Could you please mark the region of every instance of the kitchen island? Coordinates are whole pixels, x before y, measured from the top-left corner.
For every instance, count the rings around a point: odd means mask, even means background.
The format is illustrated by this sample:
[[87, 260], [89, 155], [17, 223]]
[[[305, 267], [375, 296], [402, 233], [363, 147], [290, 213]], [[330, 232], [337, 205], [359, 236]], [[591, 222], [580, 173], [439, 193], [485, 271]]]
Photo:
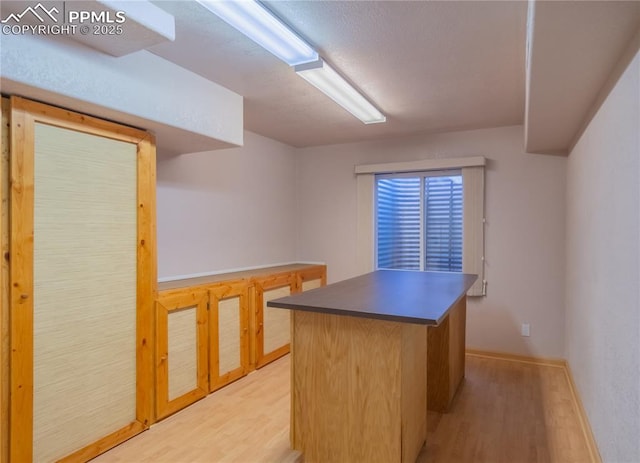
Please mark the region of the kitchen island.
[[414, 462], [425, 442], [427, 406], [437, 410], [446, 409], [464, 375], [464, 328], [466, 316], [466, 293], [476, 279], [475, 275], [448, 273], [381, 270], [303, 293], [271, 301], [268, 306], [292, 310], [291, 445], [302, 452], [306, 463], [391, 462]]

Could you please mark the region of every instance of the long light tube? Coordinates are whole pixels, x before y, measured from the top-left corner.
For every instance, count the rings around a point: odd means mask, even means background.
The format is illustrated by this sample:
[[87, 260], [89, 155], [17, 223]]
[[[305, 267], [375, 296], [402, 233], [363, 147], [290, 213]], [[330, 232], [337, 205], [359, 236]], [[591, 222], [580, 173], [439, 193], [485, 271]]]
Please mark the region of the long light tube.
[[234, 1], [224, 0], [196, 0], [202, 5], [261, 46], [291, 66], [315, 61], [319, 59], [318, 53], [302, 39], [281, 22], [270, 12], [259, 3], [252, 0], [238, 0]]
[[295, 66], [296, 73], [320, 90], [356, 117], [366, 124], [381, 123], [386, 121], [386, 117], [361, 94], [356, 90], [332, 68], [325, 61], [320, 59], [315, 62]]

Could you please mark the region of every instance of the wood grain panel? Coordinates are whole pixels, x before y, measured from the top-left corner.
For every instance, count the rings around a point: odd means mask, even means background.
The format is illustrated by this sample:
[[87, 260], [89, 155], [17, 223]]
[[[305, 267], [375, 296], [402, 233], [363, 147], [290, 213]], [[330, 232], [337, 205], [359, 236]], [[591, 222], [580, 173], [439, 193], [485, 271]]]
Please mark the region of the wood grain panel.
[[210, 391], [214, 391], [247, 374], [249, 370], [249, 335], [248, 288], [247, 283], [241, 279], [218, 284], [210, 288], [209, 293], [211, 307], [209, 315], [209, 329], [210, 337], [209, 344], [210, 360], [209, 364], [210, 374]]
[[11, 98], [11, 150], [10, 181], [11, 186], [10, 229], [11, 240], [10, 245], [11, 264], [10, 269], [10, 317], [11, 321], [10, 340], [10, 428], [9, 461], [28, 462], [32, 460], [33, 425], [32, 421], [33, 413], [33, 156], [34, 142], [33, 123], [27, 120], [26, 111]]
[[154, 421], [153, 406], [155, 399], [155, 392], [153, 376], [154, 372], [154, 358], [153, 347], [155, 343], [154, 334], [154, 310], [157, 291], [157, 255], [156, 232], [156, 163], [155, 140], [152, 135], [138, 131], [137, 147], [138, 161], [137, 165], [138, 177], [138, 188], [137, 207], [138, 211], [137, 254], [137, 311], [136, 315], [137, 329], [136, 345], [137, 385], [136, 416], [146, 429]]
[[439, 326], [428, 326], [428, 410], [443, 412], [447, 411], [464, 377], [465, 365], [465, 340], [466, 318], [466, 297], [463, 297], [454, 305]]
[[448, 316], [436, 327], [428, 327], [428, 333], [427, 337], [428, 343], [428, 362], [427, 360], [428, 382], [427, 390], [428, 396], [428, 409], [434, 411], [439, 411], [443, 412], [448, 409], [450, 393], [450, 383], [448, 362], [449, 354], [449, 328], [450, 320]]
[[[156, 414], [159, 420], [183, 408], [206, 395], [208, 391], [207, 322], [207, 309], [208, 295], [206, 291], [175, 290], [160, 293], [156, 306]], [[177, 326], [172, 326], [172, 318], [177, 316]]]
[[10, 139], [9, 135], [10, 123], [10, 106], [8, 98], [1, 98], [0, 152], [0, 463], [7, 463], [9, 456], [9, 434], [8, 430], [9, 410], [9, 297], [10, 292], [9, 281], [9, 175]]
[[415, 462], [426, 440], [427, 426], [427, 361], [427, 326], [411, 324], [402, 324], [402, 351], [401, 355], [402, 367], [402, 428], [401, 432], [402, 440], [402, 462]]
[[466, 297], [462, 297], [451, 309], [449, 315], [450, 320], [449, 331], [449, 366], [450, 370], [449, 379], [450, 403], [453, 398], [463, 379], [464, 379], [465, 369], [466, 335]]
[[[10, 274], [11, 298], [11, 346], [10, 461], [29, 461], [33, 458], [34, 412], [34, 362], [34, 305], [33, 280], [38, 278], [39, 272], [34, 275], [33, 244], [43, 237], [34, 236], [34, 173], [35, 127], [39, 126], [93, 137], [104, 145], [106, 141], [133, 146], [134, 182], [132, 208], [134, 212], [133, 251], [134, 273], [133, 338], [134, 364], [133, 378], [134, 400], [133, 421], [78, 450], [88, 458], [145, 428], [150, 421], [151, 377], [152, 308], [155, 286], [155, 229], [153, 224], [155, 207], [155, 148], [151, 136], [139, 130], [16, 97], [11, 97], [12, 122], [11, 133], [11, 172], [12, 262]], [[113, 269], [109, 267], [101, 268], [100, 264], [92, 265], [89, 255], [85, 256], [87, 270], [83, 277], [91, 278]], [[115, 175], [90, 185], [93, 191], [103, 188], [119, 176], [120, 172]], [[104, 331], [86, 347], [91, 352], [107, 338]], [[98, 164], [111, 162], [111, 153], [92, 159]], [[110, 217], [106, 227], [96, 226], [95, 234], [100, 235], [103, 227], [110, 233], [113, 222]], [[60, 169], [57, 165], [50, 175], [60, 175]], [[88, 210], [98, 216], [103, 212], [98, 206], [97, 211]], [[114, 361], [104, 364], [105, 369], [112, 368]], [[83, 321], [87, 323], [96, 323], [86, 316]], [[117, 310], [121, 308], [116, 300], [112, 306]], [[79, 204], [86, 200], [82, 195], [78, 195]], [[63, 190], [55, 192], [63, 196], [69, 192]], [[44, 202], [54, 199], [43, 195]], [[86, 309], [93, 309], [90, 301]], [[36, 185], [36, 194], [42, 193]], [[127, 239], [122, 245], [131, 245]], [[81, 297], [74, 293], [72, 299]], [[74, 143], [69, 151], [77, 148]], [[77, 165], [70, 166], [77, 172]], [[103, 203], [108, 199], [100, 198]], [[51, 328], [45, 323], [44, 328]]]
[[305, 291], [321, 287], [326, 285], [326, 265], [315, 265], [308, 268], [299, 270], [296, 273], [296, 292]]
[[293, 448], [302, 451], [306, 463], [357, 462], [388, 462], [400, 461], [402, 449], [401, 422], [401, 398], [402, 394], [401, 373], [402, 327], [400, 323], [308, 312], [295, 311], [293, 335], [292, 406]]
[[258, 358], [258, 351], [259, 337], [262, 336], [261, 323], [260, 316], [261, 318], [262, 311], [258, 301], [258, 291], [255, 284], [251, 284], [248, 289], [248, 309], [249, 345], [249, 371], [252, 371], [256, 369]]
[[153, 138], [149, 133], [129, 126], [119, 124], [80, 113], [15, 96], [11, 96], [11, 102], [12, 110], [18, 108], [28, 114], [30, 119], [57, 126], [63, 126], [70, 129], [85, 133], [90, 133], [97, 136], [126, 142], [138, 145], [145, 139], [152, 143]]

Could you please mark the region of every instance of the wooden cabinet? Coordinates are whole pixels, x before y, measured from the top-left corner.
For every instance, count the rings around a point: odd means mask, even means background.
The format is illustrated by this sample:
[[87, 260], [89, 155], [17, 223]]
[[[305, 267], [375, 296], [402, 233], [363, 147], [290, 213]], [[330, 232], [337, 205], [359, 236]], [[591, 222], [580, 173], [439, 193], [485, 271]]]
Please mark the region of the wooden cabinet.
[[297, 291], [297, 279], [294, 273], [288, 272], [254, 279], [255, 303], [255, 319], [256, 323], [255, 336], [255, 367], [259, 368], [290, 352], [290, 311], [267, 307], [267, 301], [287, 296]]
[[244, 279], [217, 283], [207, 286], [180, 288], [160, 292], [156, 304], [156, 418], [161, 419], [204, 397], [209, 393], [247, 374], [249, 370], [249, 359], [248, 284]]
[[268, 301], [296, 293], [313, 289], [326, 285], [326, 266], [313, 265], [291, 272], [287, 272], [254, 278], [255, 305], [254, 303], [256, 324], [255, 339], [255, 368], [259, 368], [281, 357], [290, 351], [290, 338], [291, 324], [290, 311], [267, 307]]
[[302, 292], [309, 290], [318, 288], [326, 285], [326, 267], [322, 266], [314, 266], [301, 270], [296, 273], [297, 284], [297, 288]]
[[248, 309], [248, 284], [242, 280], [225, 282], [212, 286], [209, 292], [209, 302], [210, 306], [209, 315], [209, 391], [211, 392], [247, 374], [249, 370], [249, 332]]
[[446, 413], [449, 409], [455, 395], [464, 377], [465, 368], [466, 310], [466, 298], [462, 298], [452, 306], [447, 314], [438, 326], [428, 326], [428, 383], [427, 387], [428, 395], [428, 409], [440, 413]]
[[290, 334], [290, 311], [265, 307], [268, 301], [294, 293], [326, 285], [326, 265], [293, 264], [282, 266], [160, 283], [156, 309], [156, 419], [161, 419], [181, 409], [212, 392], [273, 361], [289, 352]]
[[[88, 460], [149, 427], [153, 414], [153, 313], [156, 279], [155, 220], [155, 149], [153, 136], [143, 131], [12, 96], [9, 114], [4, 102], [3, 126], [10, 115], [9, 141], [11, 174], [10, 191], [3, 174], [3, 214], [9, 226], [3, 225], [3, 252], [10, 257], [9, 268], [2, 266], [2, 276], [8, 270], [8, 301], [3, 289], [2, 321], [2, 344], [8, 338], [8, 357], [2, 348], [2, 395], [0, 440], [2, 455], [15, 462]], [[11, 237], [7, 253], [5, 233]], [[5, 331], [4, 322], [9, 322], [9, 332]], [[8, 410], [4, 404], [5, 397], [9, 400]]]
[[204, 290], [174, 290], [159, 295], [156, 306], [156, 417], [163, 418], [206, 396], [209, 390], [208, 379], [207, 348], [208, 350], [207, 319], [208, 292]]

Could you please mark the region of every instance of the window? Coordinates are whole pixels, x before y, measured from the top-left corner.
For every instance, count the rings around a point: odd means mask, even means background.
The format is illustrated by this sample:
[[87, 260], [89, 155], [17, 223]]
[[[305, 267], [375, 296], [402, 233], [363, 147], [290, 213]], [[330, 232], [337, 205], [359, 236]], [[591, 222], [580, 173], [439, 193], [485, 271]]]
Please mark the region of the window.
[[358, 269], [364, 274], [378, 268], [436, 271], [449, 271], [475, 274], [479, 277], [467, 294], [471, 296], [482, 296], [486, 294], [486, 283], [484, 271], [484, 169], [486, 162], [484, 156], [471, 157], [424, 159], [412, 161], [356, 165], [355, 170], [357, 181], [357, 232], [356, 255]]
[[376, 177], [376, 267], [380, 269], [399, 269], [437, 271], [462, 272], [463, 246], [463, 179], [460, 171], [442, 171], [417, 174], [391, 175], [380, 175]]

